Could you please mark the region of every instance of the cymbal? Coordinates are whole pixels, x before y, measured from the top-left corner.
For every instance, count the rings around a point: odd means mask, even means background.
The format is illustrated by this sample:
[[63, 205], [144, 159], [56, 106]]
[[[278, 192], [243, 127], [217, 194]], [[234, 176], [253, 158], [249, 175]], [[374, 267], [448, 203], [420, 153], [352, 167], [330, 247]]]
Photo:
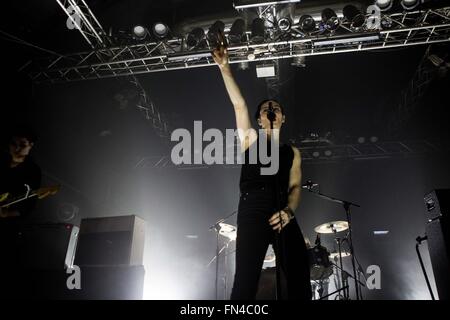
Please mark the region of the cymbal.
[[219, 223], [220, 228], [219, 233], [221, 235], [233, 241], [234, 240], [236, 240], [237, 234], [237, 230], [235, 226], [229, 224], [223, 223]]
[[315, 233], [326, 234], [331, 234], [336, 232], [340, 232], [344, 231], [348, 229], [348, 222], [346, 221], [332, 221], [320, 225], [314, 228]]
[[[329, 258], [332, 259], [339, 258], [339, 252], [332, 252], [329, 254]], [[348, 251], [341, 251], [341, 254], [343, 258], [346, 257], [350, 256], [352, 254]]]

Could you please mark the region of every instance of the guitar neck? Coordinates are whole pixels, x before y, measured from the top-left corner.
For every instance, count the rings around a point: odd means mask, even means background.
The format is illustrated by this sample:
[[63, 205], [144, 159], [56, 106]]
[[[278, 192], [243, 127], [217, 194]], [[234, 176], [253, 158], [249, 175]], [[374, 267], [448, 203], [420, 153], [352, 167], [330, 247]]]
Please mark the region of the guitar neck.
[[34, 191], [30, 191], [30, 193], [29, 194], [22, 197], [17, 197], [5, 204], [1, 204], [0, 207], [2, 208], [6, 208], [12, 205], [20, 202], [33, 197], [37, 196], [37, 193]]

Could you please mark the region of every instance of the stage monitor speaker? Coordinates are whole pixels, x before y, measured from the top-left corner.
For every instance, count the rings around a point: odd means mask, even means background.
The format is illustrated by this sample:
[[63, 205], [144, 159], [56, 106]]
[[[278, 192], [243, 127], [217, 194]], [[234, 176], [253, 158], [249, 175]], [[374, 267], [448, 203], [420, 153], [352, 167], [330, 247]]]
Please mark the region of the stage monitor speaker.
[[4, 273], [0, 274], [0, 281], [1, 285], [0, 296], [3, 299], [35, 299], [80, 300], [142, 300], [143, 296], [145, 271], [144, 266], [85, 266], [80, 268], [80, 288], [68, 288], [67, 283], [72, 275], [63, 270], [13, 270], [9, 273]]
[[65, 224], [59, 223], [57, 224], [2, 224], [2, 228], [0, 228], [0, 250], [3, 262], [0, 268], [46, 270], [63, 270], [73, 264], [74, 255], [79, 231], [78, 227], [71, 224]]
[[79, 239], [75, 259], [75, 264], [79, 266], [120, 265], [143, 265], [143, 256], [145, 237], [145, 221], [134, 215], [124, 216], [82, 219], [81, 223]]
[[426, 195], [424, 198], [427, 209], [427, 217], [426, 232], [430, 258], [434, 275], [436, 286], [440, 300], [446, 300], [450, 299], [450, 226], [449, 222], [450, 214], [450, 190], [444, 190], [436, 190]]
[[425, 195], [424, 200], [426, 205], [427, 211], [427, 220], [431, 220], [438, 217], [443, 216], [449, 217], [450, 213], [449, 211], [450, 207], [450, 189], [437, 189]]

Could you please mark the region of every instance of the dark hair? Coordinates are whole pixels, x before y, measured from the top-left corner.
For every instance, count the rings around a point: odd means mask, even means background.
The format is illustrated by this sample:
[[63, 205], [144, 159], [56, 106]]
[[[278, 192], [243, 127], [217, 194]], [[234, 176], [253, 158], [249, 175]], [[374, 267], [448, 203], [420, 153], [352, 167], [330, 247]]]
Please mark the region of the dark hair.
[[14, 126], [10, 132], [8, 136], [9, 136], [9, 142], [13, 142], [12, 141], [14, 137], [26, 138], [29, 142], [34, 143], [37, 141], [37, 135], [33, 128], [31, 126], [24, 124], [19, 124], [21, 125]]
[[280, 107], [282, 113], [284, 116], [284, 111], [283, 107], [277, 100], [273, 99], [265, 99], [258, 104], [257, 109], [255, 113], [255, 118], [257, 121], [260, 117], [260, 112], [261, 108], [265, 103], [269, 102], [273, 102], [277, 103]]

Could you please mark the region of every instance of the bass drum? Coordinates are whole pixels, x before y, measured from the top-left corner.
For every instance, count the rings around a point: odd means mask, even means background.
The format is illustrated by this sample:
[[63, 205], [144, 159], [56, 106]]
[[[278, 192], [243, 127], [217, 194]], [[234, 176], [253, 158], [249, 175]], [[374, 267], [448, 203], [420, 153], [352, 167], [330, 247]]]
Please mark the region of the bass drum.
[[328, 250], [324, 247], [319, 245], [316, 246], [308, 249], [308, 255], [310, 267], [310, 280], [321, 280], [325, 279], [329, 277], [333, 274], [333, 270], [332, 265], [329, 259], [329, 254]]

